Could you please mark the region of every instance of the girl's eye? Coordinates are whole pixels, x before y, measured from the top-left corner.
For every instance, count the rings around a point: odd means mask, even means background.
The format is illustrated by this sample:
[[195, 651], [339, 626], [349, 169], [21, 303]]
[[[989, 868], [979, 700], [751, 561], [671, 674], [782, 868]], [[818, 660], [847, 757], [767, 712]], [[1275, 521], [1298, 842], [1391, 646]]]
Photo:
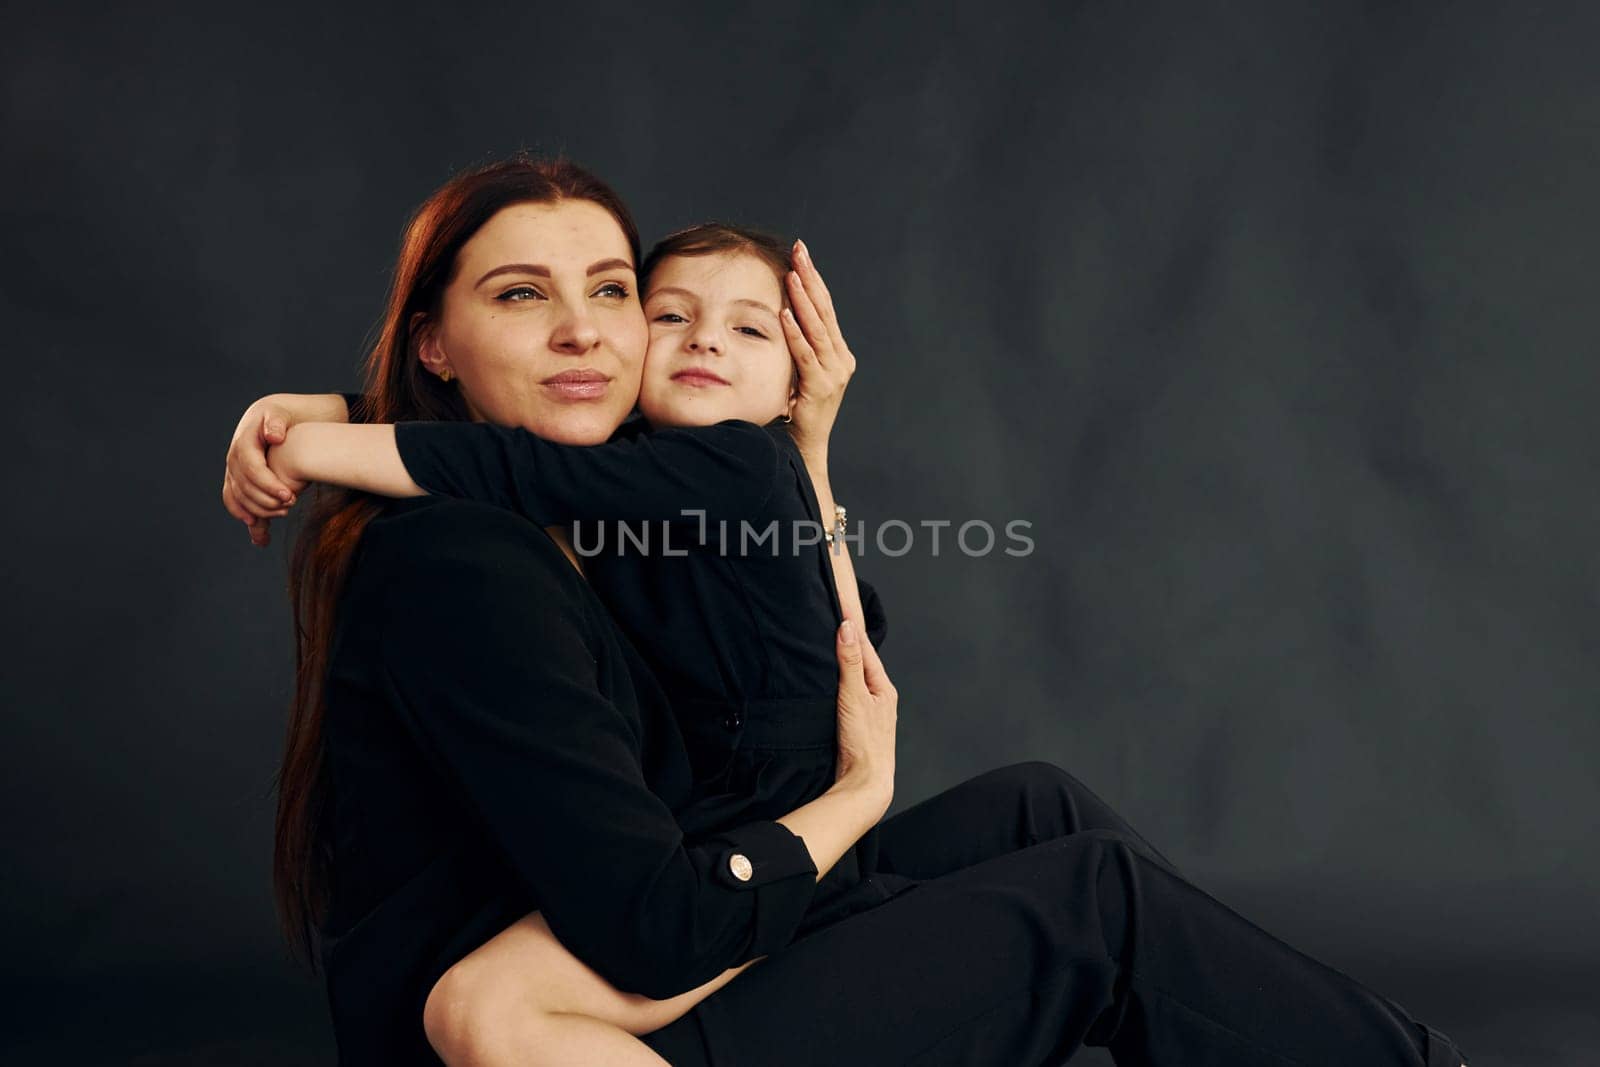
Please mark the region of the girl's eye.
[[767, 335], [757, 328], [753, 327], [739, 327], [738, 330], [747, 335], [763, 339], [767, 339]]
[[619, 299], [625, 299], [629, 294], [627, 288], [619, 282], [607, 282], [596, 290], [596, 294]]
[[674, 324], [685, 322], [684, 318], [676, 313], [670, 312], [665, 312], [655, 317], [653, 321]]
[[543, 299], [543, 294], [536, 289], [530, 286], [523, 285], [514, 287], [496, 297], [497, 300], [505, 302], [521, 302], [526, 299], [534, 298]]

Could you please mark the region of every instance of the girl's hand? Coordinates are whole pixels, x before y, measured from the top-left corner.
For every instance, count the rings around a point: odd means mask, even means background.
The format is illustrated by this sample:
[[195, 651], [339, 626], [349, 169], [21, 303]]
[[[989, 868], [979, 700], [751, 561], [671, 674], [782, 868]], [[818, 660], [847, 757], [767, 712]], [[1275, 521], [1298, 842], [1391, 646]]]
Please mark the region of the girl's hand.
[[830, 295], [803, 242], [796, 241], [794, 255], [795, 268], [785, 278], [792, 309], [784, 309], [779, 318], [800, 378], [790, 408], [791, 432], [806, 459], [825, 462], [828, 440], [847, 385], [857, 363], [842, 337]]
[[[269, 524], [272, 518], [285, 516], [307, 483], [279, 477], [268, 465], [266, 451], [269, 446], [281, 443], [290, 425], [321, 415], [325, 419], [332, 415], [328, 398], [275, 394], [258, 400], [247, 409], [236, 428], [227, 453], [222, 494], [223, 505], [230, 515], [247, 525], [252, 543], [259, 547], [270, 543]], [[335, 396], [339, 408], [343, 411], [343, 399]]]

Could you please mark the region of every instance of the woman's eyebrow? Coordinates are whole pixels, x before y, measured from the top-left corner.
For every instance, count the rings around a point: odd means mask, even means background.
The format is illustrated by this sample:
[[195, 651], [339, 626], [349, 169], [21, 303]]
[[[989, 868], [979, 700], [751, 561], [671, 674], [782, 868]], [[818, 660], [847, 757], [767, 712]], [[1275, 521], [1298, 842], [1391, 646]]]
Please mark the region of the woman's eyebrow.
[[[551, 277], [551, 270], [548, 266], [520, 263], [514, 263], [496, 267], [487, 272], [475, 283], [475, 287], [481, 286], [491, 278], [508, 273], [524, 274], [547, 278]], [[615, 269], [633, 270], [633, 266], [627, 261], [617, 258], [608, 258], [590, 265], [584, 273], [588, 276]]]

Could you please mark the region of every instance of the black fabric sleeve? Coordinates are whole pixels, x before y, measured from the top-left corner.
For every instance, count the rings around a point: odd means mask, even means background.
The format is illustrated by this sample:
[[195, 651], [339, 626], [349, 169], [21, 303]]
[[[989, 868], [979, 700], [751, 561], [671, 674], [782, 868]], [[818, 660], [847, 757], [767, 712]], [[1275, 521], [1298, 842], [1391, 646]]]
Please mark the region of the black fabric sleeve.
[[448, 422], [397, 422], [395, 432], [400, 457], [413, 481], [429, 493], [485, 502], [513, 510], [543, 526], [593, 520], [698, 522], [684, 511], [704, 512], [706, 523], [758, 518], [778, 483], [779, 449], [765, 430], [751, 423], [730, 419], [712, 426], [672, 428], [587, 447], [550, 442], [525, 430], [484, 423]]
[[868, 638], [875, 649], [881, 649], [887, 635], [887, 619], [882, 600], [875, 587], [864, 580], [857, 578], [858, 594], [862, 607], [864, 623]]
[[564, 945], [619, 989], [662, 999], [695, 987], [733, 966], [787, 944], [813, 896], [816, 868], [802, 840], [777, 821], [751, 821], [688, 846], [669, 806], [648, 787], [642, 770], [637, 720], [600, 692], [592, 643], [603, 620], [589, 614], [559, 552], [543, 533], [507, 512], [473, 504], [440, 503], [368, 531], [362, 566], [380, 566], [393, 575], [382, 621], [382, 657], [393, 701], [416, 740], [451, 780]]
[[339, 393], [346, 403], [348, 412], [347, 419], [348, 423], [366, 423], [371, 421], [368, 410], [367, 397], [360, 393]]

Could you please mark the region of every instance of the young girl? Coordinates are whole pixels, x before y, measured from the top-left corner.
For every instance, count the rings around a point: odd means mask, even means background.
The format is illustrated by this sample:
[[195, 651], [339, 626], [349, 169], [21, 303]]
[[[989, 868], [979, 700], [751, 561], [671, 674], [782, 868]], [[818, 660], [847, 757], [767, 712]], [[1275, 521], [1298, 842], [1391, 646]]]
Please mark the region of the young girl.
[[[404, 422], [394, 425], [299, 424], [268, 452], [269, 467], [285, 480], [329, 483], [389, 496], [446, 494], [505, 506], [544, 526], [570, 525], [585, 574], [661, 681], [686, 740], [696, 780], [695, 799], [677, 817], [688, 839], [756, 818], [774, 818], [821, 795], [835, 781], [837, 668], [834, 635], [844, 616], [860, 621], [875, 644], [883, 640], [883, 615], [869, 586], [857, 586], [846, 550], [829, 545], [845, 532], [844, 513], [829, 497], [824, 457], [812, 456], [816, 481], [787, 425], [796, 394], [826, 372], [815, 350], [826, 343], [833, 373], [848, 376], [850, 359], [828, 309], [819, 310], [777, 241], [746, 229], [706, 224], [661, 241], [641, 265], [640, 284], [650, 331], [636, 419], [603, 446], [567, 446], [486, 422]], [[870, 831], [818, 884], [815, 903], [796, 937], [906, 887], [883, 877], [861, 878], [875, 867], [876, 834]], [[511, 275], [496, 298], [509, 306], [541, 299], [537, 278]], [[596, 380], [577, 357], [555, 386], [580, 399]], [[550, 946], [523, 952], [530, 964]], [[424, 340], [420, 358], [438, 357]]]

